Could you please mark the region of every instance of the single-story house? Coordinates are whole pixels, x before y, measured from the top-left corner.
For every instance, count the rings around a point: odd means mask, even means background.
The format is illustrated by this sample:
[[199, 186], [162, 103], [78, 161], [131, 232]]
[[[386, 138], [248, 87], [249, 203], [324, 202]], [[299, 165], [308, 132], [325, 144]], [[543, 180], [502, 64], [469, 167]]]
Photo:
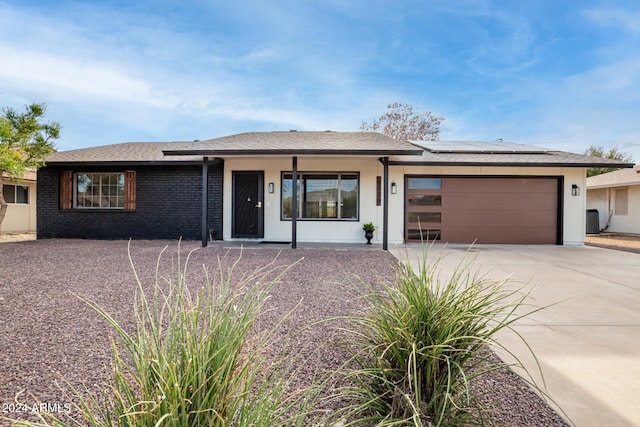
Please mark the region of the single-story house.
[[425, 239], [452, 242], [551, 244], [578, 245], [584, 243], [585, 213], [585, 169], [594, 166], [628, 167], [632, 164], [504, 142], [403, 142], [374, 132], [304, 132], [290, 131], [245, 133], [202, 141], [153, 143], [127, 143], [54, 153], [38, 174], [38, 238], [191, 239], [239, 240], [248, 239], [296, 244], [300, 242], [364, 242], [362, 224], [372, 221], [376, 227], [374, 241], [384, 246]]
[[598, 229], [612, 232], [640, 234], [640, 166], [629, 169], [623, 169], [587, 178], [587, 208], [598, 210]]
[[31, 170], [26, 172], [22, 179], [15, 181], [9, 180], [7, 176], [2, 176], [2, 190], [4, 198], [8, 206], [5, 216], [0, 226], [0, 233], [11, 233], [36, 232], [36, 172]]

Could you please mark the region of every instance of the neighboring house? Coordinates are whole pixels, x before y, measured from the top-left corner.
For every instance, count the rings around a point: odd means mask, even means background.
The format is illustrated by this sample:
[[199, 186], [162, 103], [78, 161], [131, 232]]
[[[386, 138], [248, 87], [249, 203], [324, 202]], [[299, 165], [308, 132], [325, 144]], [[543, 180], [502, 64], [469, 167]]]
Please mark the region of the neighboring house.
[[562, 244], [583, 244], [585, 224], [585, 191], [573, 196], [571, 188], [585, 188], [585, 169], [594, 166], [631, 167], [625, 163], [509, 143], [435, 142], [408, 143], [373, 132], [288, 132], [243, 133], [205, 141], [158, 143], [127, 143], [54, 153], [38, 174], [38, 238], [201, 239], [205, 245], [208, 239], [290, 242], [294, 248], [298, 242], [364, 242], [362, 223], [373, 222], [376, 227], [374, 241], [386, 246], [426, 238], [450, 242]]
[[36, 171], [27, 171], [21, 180], [14, 181], [8, 180], [6, 176], [3, 176], [2, 183], [3, 183], [2, 190], [4, 198], [8, 205], [4, 219], [0, 225], [0, 233], [11, 233], [36, 232]]
[[612, 232], [640, 234], [640, 167], [636, 166], [632, 169], [623, 169], [587, 178], [587, 209], [598, 209], [599, 229]]

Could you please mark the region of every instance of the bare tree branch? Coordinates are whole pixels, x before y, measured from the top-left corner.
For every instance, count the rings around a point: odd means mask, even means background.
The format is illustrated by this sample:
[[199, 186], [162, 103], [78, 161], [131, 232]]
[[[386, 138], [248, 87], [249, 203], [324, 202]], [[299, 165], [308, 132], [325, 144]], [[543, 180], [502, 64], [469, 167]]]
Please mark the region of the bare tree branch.
[[435, 117], [431, 112], [419, 113], [415, 113], [412, 106], [408, 104], [396, 103], [392, 103], [387, 106], [387, 112], [370, 123], [364, 121], [361, 123], [360, 130], [367, 131], [380, 132], [399, 140], [439, 140], [440, 124], [445, 118]]

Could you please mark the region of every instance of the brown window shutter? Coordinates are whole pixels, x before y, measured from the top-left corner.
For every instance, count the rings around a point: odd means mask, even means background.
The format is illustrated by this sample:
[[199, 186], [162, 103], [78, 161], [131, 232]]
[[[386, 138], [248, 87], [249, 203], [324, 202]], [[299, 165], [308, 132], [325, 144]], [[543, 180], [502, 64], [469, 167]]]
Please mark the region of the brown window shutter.
[[64, 210], [68, 210], [72, 209], [73, 199], [73, 171], [62, 171], [60, 175], [60, 186], [59, 203], [60, 209]]
[[125, 178], [124, 201], [124, 210], [136, 210], [136, 171], [125, 171]]

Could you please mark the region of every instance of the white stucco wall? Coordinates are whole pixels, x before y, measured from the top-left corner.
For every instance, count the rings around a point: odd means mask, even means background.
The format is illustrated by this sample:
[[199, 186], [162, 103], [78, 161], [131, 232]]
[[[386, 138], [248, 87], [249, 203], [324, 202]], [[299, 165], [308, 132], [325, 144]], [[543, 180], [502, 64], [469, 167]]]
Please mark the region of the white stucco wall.
[[[382, 165], [375, 157], [352, 157], [346, 156], [340, 159], [317, 157], [298, 157], [298, 172], [358, 172], [360, 177], [359, 221], [313, 220], [298, 220], [297, 225], [297, 238], [299, 242], [337, 242], [360, 243], [366, 242], [362, 228], [363, 223], [373, 222], [377, 229], [374, 234], [373, 242], [381, 242], [382, 206], [376, 207], [376, 176], [382, 176]], [[280, 158], [267, 158], [236, 157], [225, 159], [224, 186], [223, 240], [232, 240], [232, 196], [231, 191], [232, 175], [233, 171], [264, 171], [264, 241], [291, 241], [291, 221], [280, 219], [281, 175], [283, 171], [290, 172], [292, 168], [292, 157]], [[270, 182], [274, 184], [274, 193], [270, 194], [267, 190]]]
[[612, 213], [610, 209], [609, 198], [609, 189], [604, 188], [602, 189], [593, 189], [587, 190], [587, 194], [586, 209], [597, 209], [599, 214], [599, 228], [600, 230], [604, 229], [607, 225], [610, 213]]
[[0, 232], [6, 233], [21, 232], [36, 232], [36, 186], [35, 182], [28, 181], [8, 182], [5, 181], [4, 184], [29, 186], [29, 204], [9, 204], [7, 210], [5, 217], [0, 227]]
[[[404, 174], [460, 175], [553, 176], [564, 176], [564, 197], [563, 240], [565, 245], [584, 245], [586, 213], [585, 168], [532, 168], [510, 167], [455, 167], [389, 166], [389, 183], [395, 182], [397, 186], [397, 194], [389, 194], [389, 244], [402, 244], [404, 233]], [[376, 176], [383, 176], [383, 167], [376, 157], [352, 157], [346, 156], [341, 159], [317, 157], [298, 157], [298, 172], [358, 172], [360, 176], [360, 208], [358, 221], [297, 221], [297, 236], [299, 242], [338, 242], [361, 243], [365, 242], [362, 224], [366, 222], [373, 222], [376, 227], [373, 242], [382, 243], [383, 206], [376, 206]], [[280, 220], [281, 172], [291, 171], [292, 161], [290, 157], [276, 158], [266, 158], [236, 157], [225, 159], [224, 190], [223, 238], [231, 241], [232, 207], [231, 181], [233, 171], [264, 171], [264, 240], [273, 241], [291, 241], [291, 222]], [[580, 196], [571, 196], [571, 184], [579, 185]], [[274, 183], [275, 191], [271, 195], [267, 190], [269, 183]]]
[[[609, 232], [640, 234], [640, 185], [632, 185], [634, 186], [615, 187], [589, 190], [587, 200], [587, 208], [599, 210], [600, 229], [605, 229]], [[627, 190], [627, 214], [616, 214], [616, 192], [622, 190]], [[609, 221], [609, 228], [606, 227]]]
[[[521, 167], [465, 167], [447, 166], [443, 167], [429, 166], [390, 166], [390, 182], [395, 182], [398, 187], [397, 195], [390, 195], [389, 230], [389, 243], [398, 244], [403, 243], [404, 223], [404, 175], [409, 174], [473, 176], [478, 175], [511, 176], [564, 176], [564, 198], [563, 241], [565, 245], [584, 245], [586, 213], [585, 215], [585, 168], [543, 168]], [[572, 184], [576, 184], [580, 189], [580, 196], [571, 196]]]

